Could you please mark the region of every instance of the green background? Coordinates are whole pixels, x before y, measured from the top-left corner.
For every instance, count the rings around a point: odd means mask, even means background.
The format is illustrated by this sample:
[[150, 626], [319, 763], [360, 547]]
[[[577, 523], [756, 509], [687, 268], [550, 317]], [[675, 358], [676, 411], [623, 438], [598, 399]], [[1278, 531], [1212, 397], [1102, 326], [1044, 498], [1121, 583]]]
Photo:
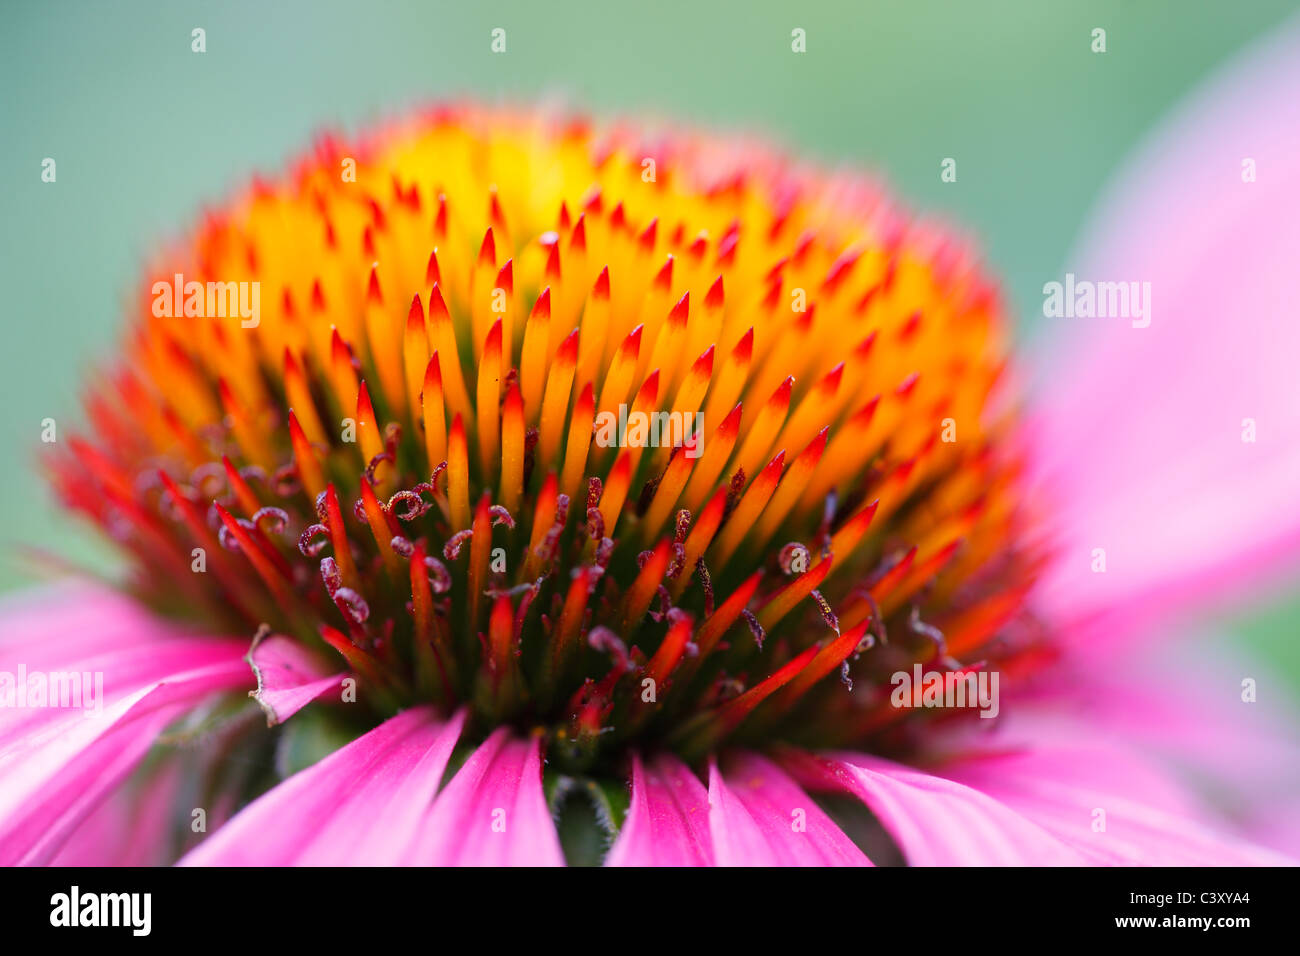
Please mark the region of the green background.
[[[766, 0], [738, 2], [407, 2], [87, 2], [6, 0], [0, 26], [0, 183], [0, 282], [4, 337], [0, 360], [5, 405], [0, 418], [0, 591], [31, 581], [37, 569], [22, 547], [33, 544], [90, 561], [105, 560], [93, 536], [61, 517], [33, 468], [42, 418], [75, 422], [79, 378], [93, 361], [112, 350], [123, 298], [149, 248], [192, 223], [201, 205], [224, 197], [254, 169], [275, 170], [325, 125], [351, 130], [431, 98], [469, 94], [483, 99], [558, 98], [600, 113], [650, 111], [714, 128], [757, 129], [805, 155], [874, 167], [915, 207], [940, 212], [979, 240], [1030, 336], [1045, 277], [1057, 274], [1099, 188], [1163, 113], [1237, 50], [1278, 25], [1297, 5], [1279, 0], [1233, 2], [892, 0], [782, 3]], [[1293, 633], [1298, 608], [1274, 606], [1233, 625], [1265, 654], [1300, 675]], [[940, 183], [940, 160], [957, 158], [958, 182]], [[807, 30], [807, 54], [789, 52], [793, 27]], [[57, 184], [40, 182], [41, 159], [57, 159]], [[506, 55], [488, 49], [493, 27], [507, 30]], [[207, 53], [190, 52], [190, 30], [207, 30]], [[1106, 28], [1108, 52], [1091, 53], [1091, 30]]]

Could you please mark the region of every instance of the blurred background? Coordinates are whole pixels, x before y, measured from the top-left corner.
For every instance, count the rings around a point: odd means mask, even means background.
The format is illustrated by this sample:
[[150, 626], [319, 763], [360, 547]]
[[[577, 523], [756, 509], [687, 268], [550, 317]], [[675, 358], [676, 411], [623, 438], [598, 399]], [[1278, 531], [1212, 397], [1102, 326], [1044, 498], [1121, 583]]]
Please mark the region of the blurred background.
[[[838, 0], [618, 3], [596, 0], [458, 2], [198, 0], [6, 0], [0, 32], [0, 155], [0, 271], [5, 339], [0, 355], [5, 411], [0, 417], [0, 592], [22, 587], [40, 574], [22, 548], [33, 544], [88, 563], [108, 559], [92, 535], [61, 517], [33, 466], [43, 418], [76, 423], [79, 378], [114, 347], [124, 298], [151, 247], [192, 224], [202, 204], [222, 199], [254, 170], [274, 171], [325, 125], [349, 131], [428, 99], [468, 94], [485, 100], [557, 97], [600, 114], [647, 111], [707, 126], [762, 131], [802, 155], [872, 167], [914, 207], [943, 215], [977, 239], [1004, 285], [1025, 342], [1039, 331], [1043, 282], [1059, 276], [1099, 189], [1167, 111], [1238, 51], [1274, 29], [1298, 8], [1294, 0], [1194, 3], [1171, 0], [1098, 0], [1046, 3], [1036, 0]], [[1300, 681], [1299, 604], [1280, 603], [1222, 623], [1256, 652]], [[958, 182], [940, 182], [942, 158], [958, 158]], [[507, 54], [490, 54], [490, 32], [507, 30]], [[41, 183], [42, 158], [57, 159], [57, 184]], [[791, 29], [807, 33], [807, 54], [790, 54]], [[205, 28], [207, 53], [191, 53], [191, 29]], [[1106, 54], [1091, 52], [1095, 27], [1106, 29]]]

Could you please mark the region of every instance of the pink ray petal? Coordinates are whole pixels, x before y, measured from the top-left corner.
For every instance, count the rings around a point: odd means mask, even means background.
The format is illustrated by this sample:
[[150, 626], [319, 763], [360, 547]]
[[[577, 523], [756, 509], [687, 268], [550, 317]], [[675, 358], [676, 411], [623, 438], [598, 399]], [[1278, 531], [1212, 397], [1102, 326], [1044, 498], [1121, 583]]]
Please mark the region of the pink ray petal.
[[[129, 645], [124, 648], [106, 647], [82, 659], [42, 661], [43, 666], [34, 666], [26, 660], [10, 657], [0, 647], [0, 672], [32, 676], [36, 674], [79, 674], [85, 687], [96, 689], [83, 698], [83, 707], [19, 706], [0, 708], [0, 768], [24, 752], [67, 734], [66, 747], [75, 748], [82, 741], [89, 741], [158, 686], [176, 683], [194, 673], [193, 679], [204, 683], [207, 671], [216, 668], [218, 685], [228, 688], [247, 687], [252, 681], [242, 657], [242, 641], [183, 637], [144, 645]], [[179, 695], [185, 697], [186, 687], [172, 688], [151, 698], [153, 703]], [[228, 668], [234, 650], [244, 673], [237, 677]], [[95, 697], [102, 682], [103, 700]], [[193, 689], [195, 693], [204, 693], [202, 687]]]
[[73, 587], [62, 598], [58, 592], [5, 605], [0, 643], [0, 675], [78, 673], [88, 687], [103, 687], [93, 706], [10, 706], [0, 707], [0, 864], [40, 864], [53, 858], [80, 826], [125, 779], [153, 745], [162, 729], [212, 694], [249, 686], [240, 641], [182, 636], [128, 603], [89, 588]]
[[[1120, 736], [1137, 753], [1175, 769], [1192, 784], [1211, 781], [1213, 806], [1240, 826], [1244, 834], [1254, 842], [1300, 860], [1300, 720], [1280, 681], [1269, 668], [1219, 655], [1199, 661], [1201, 668], [1170, 667], [1168, 656], [1147, 671], [1145, 681], [1137, 674], [1103, 674], [1094, 679], [1090, 696], [1106, 702], [1097, 708], [1094, 723]], [[1260, 699], [1248, 703], [1242, 700], [1242, 678], [1253, 675], [1259, 679]]]
[[[1124, 318], [1050, 318], [1060, 357], [1047, 368], [1037, 407], [1037, 467], [1059, 527], [1060, 558], [1043, 581], [1039, 601], [1061, 621], [1112, 609], [1111, 631], [1134, 620], [1129, 608], [1172, 608], [1237, 595], [1292, 575], [1300, 561], [1300, 402], [1296, 401], [1296, 357], [1300, 352], [1300, 301], [1296, 289], [1295, 251], [1300, 248], [1300, 167], [1300, 18], [1262, 46], [1249, 50], [1212, 80], [1153, 135], [1124, 175], [1109, 190], [1080, 253], [1066, 268], [1082, 280], [1150, 282], [1153, 305], [1150, 326], [1136, 329]], [[1106, 551], [1106, 572], [1092, 570], [1093, 548]], [[1254, 161], [1257, 181], [1243, 182], [1243, 161]], [[1256, 441], [1243, 441], [1246, 418], [1255, 422]]]
[[173, 625], [148, 614], [139, 606], [112, 592], [71, 581], [66, 588], [50, 587], [0, 601], [0, 755], [22, 736], [49, 724], [61, 726], [77, 714], [65, 707], [20, 706], [13, 690], [24, 674], [74, 673], [91, 677], [86, 686], [93, 696], [100, 679], [107, 699], [95, 701], [94, 707], [101, 711], [111, 703], [154, 681], [227, 656], [229, 646], [206, 638], [196, 642]]
[[521, 739], [512, 736], [508, 727], [496, 730], [469, 758], [435, 800], [405, 860], [415, 865], [487, 865], [564, 866], [563, 852], [542, 790], [540, 742], [536, 737]]
[[757, 754], [741, 753], [728, 758], [725, 778], [711, 760], [709, 781], [710, 825], [717, 865], [731, 866], [850, 865], [871, 866], [870, 860], [860, 850], [792, 779], [774, 764]]
[[173, 862], [173, 829], [178, 823], [177, 801], [182, 790], [181, 764], [172, 759], [156, 771], [140, 774], [109, 795], [70, 835], [56, 855], [48, 861], [50, 866], [164, 866]]
[[339, 685], [346, 672], [332, 673], [301, 643], [285, 636], [272, 634], [254, 641], [246, 657], [258, 682], [257, 690], [251, 693], [266, 713], [269, 727], [284, 722], [301, 708]]
[[[1008, 707], [994, 740], [998, 750], [1031, 753], [1077, 752], [1101, 755], [1059, 764], [1083, 789], [1119, 794], [1182, 818], [1232, 824], [1245, 839], [1296, 856], [1300, 849], [1300, 721], [1270, 669], [1219, 651], [1207, 655], [1200, 647], [1203, 631], [1190, 634], [1182, 628], [1121, 656], [1114, 647], [1099, 655], [1082, 643], [1061, 661], [1061, 666]], [[989, 750], [989, 734], [972, 734], [965, 752]], [[1259, 700], [1243, 700], [1242, 679], [1257, 678]], [[1195, 653], [1187, 653], [1188, 637], [1196, 638]], [[1216, 635], [1214, 642], [1222, 648], [1229, 639]]]
[[0, 598], [0, 658], [26, 662], [30, 668], [49, 668], [61, 662], [70, 662], [110, 649], [151, 643], [177, 636], [182, 631], [178, 626], [150, 614], [130, 598], [100, 586], [77, 581], [64, 581]]
[[709, 820], [709, 795], [700, 781], [686, 765], [672, 756], [662, 755], [645, 764], [634, 754], [631, 804], [624, 824], [606, 859], [606, 866], [669, 866], [712, 865], [714, 861]]
[[946, 775], [984, 793], [1031, 820], [1096, 863], [1129, 865], [1219, 866], [1232, 865], [1286, 865], [1294, 861], [1234, 837], [1212, 831], [1186, 812], [1171, 812], [1168, 801], [1150, 798], [1156, 788], [1144, 782], [1152, 776], [1153, 770], [1117, 748], [1076, 748], [1049, 750], [1041, 748], [1033, 751], [989, 754], [968, 758], [944, 770]]
[[429, 810], [464, 722], [463, 711], [445, 723], [437, 721], [431, 708], [417, 707], [399, 714], [287, 780], [252, 802], [181, 861], [183, 865], [392, 865], [400, 862]]
[[908, 864], [916, 866], [1080, 865], [1088, 859], [1032, 820], [976, 789], [868, 755], [848, 753], [814, 756], [790, 750], [784, 755], [787, 767], [804, 785], [849, 792], [863, 801], [901, 849]]

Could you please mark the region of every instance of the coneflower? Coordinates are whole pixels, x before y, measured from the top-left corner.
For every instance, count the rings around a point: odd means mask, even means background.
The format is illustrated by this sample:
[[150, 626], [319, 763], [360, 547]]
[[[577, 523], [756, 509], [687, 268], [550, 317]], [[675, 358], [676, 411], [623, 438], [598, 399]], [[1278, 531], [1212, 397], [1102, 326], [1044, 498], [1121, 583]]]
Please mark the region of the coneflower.
[[[1052, 656], [1052, 644], [1021, 605], [1044, 555], [1024, 499], [1004, 388], [1006, 321], [993, 284], [945, 232], [908, 221], [872, 184], [790, 164], [753, 144], [677, 134], [653, 137], [530, 113], [440, 107], [356, 145], [326, 137], [285, 179], [260, 181], [150, 268], [120, 361], [95, 381], [86, 401], [89, 426], [56, 447], [48, 466], [62, 500], [100, 525], [129, 555], [131, 594], [157, 613], [210, 633], [243, 636], [269, 725], [309, 705], [352, 742], [254, 802], [190, 855], [191, 862], [562, 862], [552, 817], [570, 801], [588, 801], [612, 845], [608, 862], [868, 862], [803, 788], [848, 788], [870, 804], [908, 857], [916, 845], [890, 810], [890, 788], [916, 785], [869, 768], [908, 760], [977, 710], [898, 706], [896, 674], [1000, 675], [1004, 691]], [[191, 696], [237, 687], [225, 643], [202, 642], [218, 673]], [[1059, 838], [1035, 829], [1037, 862], [1083, 859]], [[241, 725], [229, 746], [263, 747], [268, 731]], [[814, 755], [835, 749], [875, 755], [855, 767]], [[239, 804], [262, 789], [247, 782], [217, 792]], [[340, 823], [344, 808], [366, 806], [364, 825]], [[18, 859], [49, 858], [36, 840]], [[989, 856], [1018, 858], [1015, 840]]]

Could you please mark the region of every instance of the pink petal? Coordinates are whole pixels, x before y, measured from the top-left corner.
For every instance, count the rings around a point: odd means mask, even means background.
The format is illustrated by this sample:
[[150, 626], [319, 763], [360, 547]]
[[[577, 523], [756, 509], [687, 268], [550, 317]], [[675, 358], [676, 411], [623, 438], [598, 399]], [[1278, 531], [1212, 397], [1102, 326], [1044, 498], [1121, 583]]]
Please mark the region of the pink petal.
[[465, 714], [459, 713], [446, 723], [437, 722], [431, 708], [419, 707], [403, 712], [292, 777], [254, 801], [182, 860], [182, 865], [394, 865], [402, 859], [429, 810], [462, 727]]
[[[1214, 804], [1254, 842], [1300, 859], [1300, 717], [1287, 698], [1283, 683], [1266, 667], [1220, 657], [1206, 660], [1204, 670], [1171, 668], [1167, 656], [1147, 673], [1161, 677], [1129, 680], [1130, 675], [1109, 675], [1107, 683], [1098, 682], [1096, 692], [1108, 701], [1098, 722], [1124, 737], [1134, 750], [1183, 771], [1192, 783], [1210, 784]], [[1249, 703], [1242, 700], [1242, 678], [1253, 675], [1259, 681], [1260, 699]]]
[[[1061, 620], [1109, 608], [1199, 601], [1275, 581], [1295, 570], [1300, 556], [1300, 402], [1296, 401], [1296, 357], [1300, 352], [1300, 303], [1296, 291], [1296, 250], [1300, 248], [1300, 168], [1300, 19], [1271, 41], [1246, 53], [1193, 98], [1153, 136], [1124, 176], [1110, 190], [1080, 255], [1066, 267], [1082, 281], [1150, 281], [1153, 306], [1150, 327], [1134, 329], [1126, 319], [1054, 318], [1061, 347], [1040, 392], [1037, 471], [1050, 489], [1049, 504], [1060, 525], [1061, 558], [1043, 583], [1040, 601]], [[1106, 573], [1091, 571], [1093, 548], [1106, 549]], [[1256, 163], [1257, 182], [1242, 182], [1245, 158]], [[1243, 442], [1243, 419], [1255, 420], [1257, 440]]]
[[1095, 862], [1125, 865], [1284, 865], [1290, 863], [1285, 857], [1213, 831], [1185, 813], [1170, 812], [1167, 803], [1148, 798], [1154, 789], [1143, 782], [1152, 776], [1152, 770], [1117, 749], [1079, 748], [1012, 753], [997, 753], [971, 758], [945, 769], [945, 773], [1013, 808]]
[[661, 755], [644, 766], [639, 756], [634, 754], [631, 804], [624, 824], [606, 859], [606, 866], [671, 866], [712, 865], [714, 861], [709, 825], [709, 796], [700, 781], [688, 767], [672, 756]]
[[[1300, 723], [1268, 668], [1219, 653], [1199, 653], [1202, 635], [1181, 633], [1119, 654], [1096, 655], [1089, 644], [1079, 644], [1063, 662], [1056, 679], [1010, 709], [999, 723], [999, 749], [1101, 752], [1105, 758], [1075, 764], [1088, 770], [1088, 788], [1124, 794], [1167, 813], [1191, 819], [1231, 821], [1250, 840], [1296, 856], [1300, 848]], [[1250, 703], [1242, 700], [1242, 679], [1257, 678], [1259, 699]], [[1188, 636], [1196, 638], [1197, 653], [1187, 654]], [[1196, 800], [1197, 790], [1204, 790], [1212, 800]]]
[[1084, 856], [1025, 816], [974, 788], [870, 756], [848, 753], [817, 757], [790, 751], [786, 764], [805, 785], [846, 791], [862, 799], [902, 851], [908, 863], [917, 866], [1078, 865], [1086, 861]]
[[212, 694], [249, 685], [240, 641], [182, 636], [127, 602], [92, 589], [72, 588], [65, 594], [53, 591], [40, 598], [5, 603], [0, 646], [0, 674], [75, 673], [89, 676], [88, 687], [102, 680], [102, 697], [91, 707], [0, 707], [0, 865], [47, 863], [78, 828], [134, 769], [165, 727]]
[[66, 581], [0, 598], [0, 658], [15, 661], [26, 661], [30, 669], [47, 668], [60, 662], [74, 661], [109, 648], [120, 648], [175, 637], [181, 630], [178, 626], [152, 615], [126, 596], [98, 586], [76, 581]]
[[281, 635], [270, 635], [264, 638], [255, 640], [248, 653], [247, 659], [258, 682], [257, 690], [251, 694], [266, 712], [269, 727], [283, 722], [307, 704], [339, 685], [346, 672], [332, 673], [302, 643]]
[[405, 860], [416, 865], [525, 866], [563, 866], [564, 860], [556, 830], [543, 794], [541, 774], [540, 741], [535, 736], [525, 740], [512, 737], [508, 727], [496, 730], [470, 757], [435, 800]]
[[741, 753], [728, 760], [726, 778], [711, 761], [709, 782], [710, 826], [718, 865], [731, 866], [853, 865], [870, 866], [871, 862], [801, 788], [773, 763], [755, 754]]
[[140, 773], [108, 796], [70, 835], [60, 850], [47, 864], [53, 866], [137, 866], [166, 866], [174, 861], [172, 844], [177, 817], [177, 802], [182, 791], [181, 764], [171, 759], [159, 770], [145, 774]]

